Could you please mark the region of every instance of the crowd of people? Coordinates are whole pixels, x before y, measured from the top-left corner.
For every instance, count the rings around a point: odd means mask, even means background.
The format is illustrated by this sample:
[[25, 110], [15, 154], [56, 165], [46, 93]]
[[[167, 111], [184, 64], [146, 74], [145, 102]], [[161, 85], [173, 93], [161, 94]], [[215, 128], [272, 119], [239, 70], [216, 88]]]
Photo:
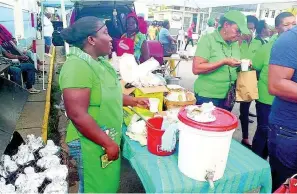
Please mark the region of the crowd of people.
[[297, 34], [296, 17], [292, 14], [288, 12], [284, 12], [278, 15], [275, 20], [275, 27], [277, 34], [272, 34], [264, 20], [259, 21], [255, 16], [244, 16], [240, 11], [230, 11], [220, 18], [220, 27], [213, 32], [202, 36], [198, 43], [192, 70], [195, 75], [199, 75], [194, 86], [198, 105], [207, 102], [212, 102], [216, 106], [232, 112], [233, 104], [230, 100], [230, 92], [234, 91], [235, 84], [237, 79], [238, 68], [241, 63], [240, 59], [251, 59], [251, 68], [256, 70], [258, 74], [258, 84], [259, 98], [256, 102], [256, 107], [257, 115], [251, 115], [257, 117], [257, 129], [252, 144], [249, 141], [250, 106], [252, 102], [240, 102], [240, 118], [242, 130], [242, 144], [251, 149], [257, 154], [264, 159], [268, 158], [272, 169], [273, 185], [273, 191], [280, 187], [280, 185], [297, 172], [297, 128], [297, 83]]
[[[296, 19], [291, 13], [285, 12], [278, 15], [275, 20], [275, 28], [278, 34], [273, 34], [264, 20], [259, 20], [254, 16], [246, 16], [239, 11], [232, 11], [225, 13], [217, 24], [216, 20], [209, 19], [207, 29], [203, 32], [198, 42], [192, 68], [193, 74], [199, 75], [194, 84], [194, 89], [198, 105], [211, 102], [216, 106], [232, 112], [234, 101], [232, 96], [237, 78], [238, 70], [242, 59], [249, 59], [251, 62], [250, 66], [258, 72], [258, 82], [259, 98], [256, 102], [256, 115], [250, 114], [249, 109], [252, 102], [240, 102], [240, 118], [242, 129], [242, 144], [252, 150], [264, 159], [268, 158], [272, 169], [273, 185], [273, 191], [277, 189], [285, 180], [297, 172], [297, 82], [297, 34]], [[148, 99], [131, 97], [122, 94], [116, 72], [103, 56], [109, 55], [112, 49], [112, 39], [105, 24], [95, 17], [85, 17], [80, 19], [61, 33], [64, 40], [72, 46], [67, 60], [63, 66], [60, 75], [59, 82], [63, 95], [65, 106], [70, 122], [67, 128], [67, 135], [66, 140], [70, 153], [77, 162], [80, 183], [78, 192], [117, 192], [119, 186], [120, 172], [120, 151], [121, 129], [123, 118], [122, 106], [133, 106], [148, 107]], [[134, 12], [126, 16], [126, 32], [122, 35], [119, 46], [124, 42], [129, 43], [129, 52], [135, 56], [136, 60], [140, 59], [144, 42], [148, 40], [158, 40], [162, 45], [165, 51], [172, 49], [171, 45], [176, 43], [181, 44], [182, 38], [174, 38], [169, 34], [170, 25], [169, 21], [155, 22], [148, 28], [147, 37], [141, 30], [142, 23]], [[249, 124], [251, 115], [257, 118], [258, 125], [252, 144], [249, 141]], [[104, 169], [97, 162], [103, 162], [101, 156], [106, 153], [108, 159], [113, 161], [108, 168]], [[190, 42], [193, 46], [192, 36], [194, 25], [191, 25], [188, 31], [188, 39], [185, 49]], [[180, 32], [181, 37], [186, 33]]]

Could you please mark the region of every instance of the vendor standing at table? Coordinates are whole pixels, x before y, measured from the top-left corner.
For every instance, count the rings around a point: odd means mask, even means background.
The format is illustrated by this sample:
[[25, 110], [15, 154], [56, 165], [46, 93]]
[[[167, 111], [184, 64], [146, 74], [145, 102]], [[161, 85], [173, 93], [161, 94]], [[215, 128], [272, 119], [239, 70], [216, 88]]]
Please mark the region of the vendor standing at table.
[[[122, 134], [121, 129], [123, 118], [123, 105], [128, 106], [136, 106], [147, 107], [148, 103], [148, 99], [130, 97], [122, 94], [121, 86], [116, 73], [110, 63], [103, 57], [110, 54], [112, 47], [111, 40], [106, 27], [97, 17], [85, 17], [80, 19], [61, 33], [63, 39], [72, 46], [68, 57], [61, 70], [59, 81], [67, 114], [70, 120], [67, 130], [66, 142], [69, 148], [70, 154], [77, 162], [79, 178], [79, 193], [114, 193], [118, 191], [120, 179], [120, 150], [119, 146]], [[101, 158], [106, 152], [108, 159], [112, 162], [105, 169], [101, 165], [102, 161]]]
[[221, 19], [219, 28], [212, 33], [201, 37], [198, 43], [195, 57], [193, 63], [192, 71], [194, 74], [199, 76], [195, 82], [194, 89], [198, 105], [205, 103], [211, 102], [216, 106], [231, 111], [232, 107], [227, 107], [225, 104], [227, 94], [230, 89], [230, 78], [233, 85], [237, 77], [237, 69], [240, 64], [240, 50], [238, 42], [237, 42], [241, 34], [251, 34], [247, 26], [247, 20], [245, 15], [238, 11], [228, 11]]

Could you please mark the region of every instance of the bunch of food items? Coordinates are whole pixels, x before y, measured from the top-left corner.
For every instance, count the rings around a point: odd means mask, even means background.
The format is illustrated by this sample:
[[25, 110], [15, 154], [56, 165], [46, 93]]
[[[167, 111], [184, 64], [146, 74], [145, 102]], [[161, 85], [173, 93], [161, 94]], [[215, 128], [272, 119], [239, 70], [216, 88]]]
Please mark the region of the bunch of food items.
[[19, 146], [18, 151], [14, 156], [3, 155], [1, 158], [0, 165], [0, 193], [68, 193], [68, 184], [66, 180], [68, 175], [68, 170], [67, 166], [61, 164], [60, 151], [61, 151], [60, 147], [56, 146], [52, 140], [48, 140], [47, 144], [45, 146], [40, 136], [37, 138], [33, 135], [27, 135], [26, 143]]

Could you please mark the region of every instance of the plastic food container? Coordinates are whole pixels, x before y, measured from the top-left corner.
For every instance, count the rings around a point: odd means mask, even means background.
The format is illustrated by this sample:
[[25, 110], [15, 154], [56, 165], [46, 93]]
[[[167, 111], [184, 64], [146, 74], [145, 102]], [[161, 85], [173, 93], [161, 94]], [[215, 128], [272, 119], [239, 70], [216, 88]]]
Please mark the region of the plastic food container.
[[178, 166], [182, 173], [191, 178], [200, 181], [215, 181], [223, 177], [228, 157], [232, 136], [235, 130], [238, 126], [238, 120], [236, 116], [229, 112], [220, 108], [216, 108], [213, 113], [216, 118], [215, 122], [205, 123], [199, 123], [187, 117], [187, 113], [184, 107], [179, 113], [178, 117], [179, 121], [179, 128], [180, 132], [179, 137], [179, 141]]

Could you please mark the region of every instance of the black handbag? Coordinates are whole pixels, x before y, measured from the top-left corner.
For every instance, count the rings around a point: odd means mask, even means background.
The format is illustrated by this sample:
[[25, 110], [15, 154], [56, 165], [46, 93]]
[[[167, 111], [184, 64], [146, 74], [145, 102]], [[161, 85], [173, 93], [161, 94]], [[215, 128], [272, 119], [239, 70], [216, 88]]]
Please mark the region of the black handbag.
[[164, 57], [168, 57], [177, 52], [177, 46], [176, 44], [168, 43], [166, 44], [162, 44], [163, 48], [163, 51]]
[[231, 74], [230, 67], [228, 67], [229, 75], [229, 90], [226, 97], [224, 104], [224, 106], [230, 110], [232, 110], [234, 106], [236, 99], [236, 87], [235, 82], [233, 85], [232, 80]]

